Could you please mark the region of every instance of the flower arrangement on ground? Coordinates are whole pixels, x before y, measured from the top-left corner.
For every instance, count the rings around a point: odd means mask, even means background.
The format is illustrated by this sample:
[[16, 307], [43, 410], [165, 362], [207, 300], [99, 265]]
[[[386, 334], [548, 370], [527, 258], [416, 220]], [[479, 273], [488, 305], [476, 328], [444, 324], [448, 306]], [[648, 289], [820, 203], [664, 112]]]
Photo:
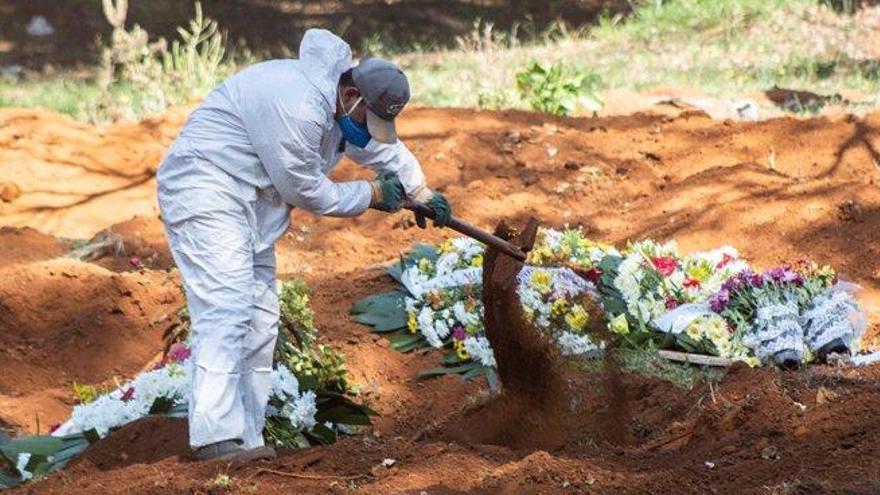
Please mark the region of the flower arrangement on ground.
[[[682, 256], [674, 242], [661, 243], [651, 240], [635, 241], [620, 253], [612, 246], [588, 239], [579, 228], [561, 230], [539, 229], [535, 244], [518, 279], [518, 294], [526, 318], [558, 344], [563, 355], [595, 355], [602, 352], [602, 344], [588, 331], [592, 318], [603, 318], [616, 346], [670, 348], [747, 362], [750, 366], [772, 363], [801, 363], [823, 358], [831, 352], [855, 352], [865, 324], [852, 290], [841, 288], [830, 268], [803, 261], [755, 273], [732, 246]], [[470, 378], [492, 368], [496, 363], [482, 326], [481, 271], [483, 247], [474, 240], [459, 238], [445, 241], [439, 248], [420, 246], [391, 271], [406, 290], [369, 297], [354, 307], [355, 319], [389, 335], [395, 348], [404, 352], [421, 347], [447, 348], [441, 367], [424, 374], [458, 373]], [[604, 316], [593, 315], [576, 301], [585, 294], [598, 303]]]

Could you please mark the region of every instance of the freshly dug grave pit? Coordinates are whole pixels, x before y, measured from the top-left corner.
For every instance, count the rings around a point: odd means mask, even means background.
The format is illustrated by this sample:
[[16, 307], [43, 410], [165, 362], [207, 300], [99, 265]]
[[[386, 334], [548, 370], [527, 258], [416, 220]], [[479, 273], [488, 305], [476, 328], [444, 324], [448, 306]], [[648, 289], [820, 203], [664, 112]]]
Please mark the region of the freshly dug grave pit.
[[[591, 394], [586, 389], [598, 385], [592, 380], [584, 381], [583, 374], [564, 369], [564, 361], [553, 342], [524, 317], [517, 291], [517, 277], [525, 264], [489, 246], [484, 257], [482, 294], [486, 335], [494, 350], [502, 394], [454, 419], [443, 430], [446, 437], [518, 448], [559, 448], [581, 438], [615, 444], [630, 442], [632, 436], [628, 430], [629, 417], [625, 386], [601, 311], [589, 295], [582, 294], [577, 298], [591, 316], [590, 333], [595, 341], [606, 343], [605, 368], [601, 374], [602, 408], [580, 399]], [[538, 223], [532, 218], [521, 232], [517, 232], [502, 222], [495, 230], [495, 235], [509, 241], [528, 253], [534, 243]]]

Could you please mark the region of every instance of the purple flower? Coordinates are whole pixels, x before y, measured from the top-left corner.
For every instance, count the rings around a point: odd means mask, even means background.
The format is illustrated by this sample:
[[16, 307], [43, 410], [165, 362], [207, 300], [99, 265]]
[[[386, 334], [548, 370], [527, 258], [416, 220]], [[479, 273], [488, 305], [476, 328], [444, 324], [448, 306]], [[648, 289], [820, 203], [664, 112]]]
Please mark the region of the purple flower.
[[764, 275], [765, 280], [769, 281], [778, 282], [782, 281], [784, 279], [786, 271], [786, 267], [781, 266], [765, 270]]
[[726, 308], [730, 301], [730, 294], [728, 290], [723, 288], [715, 293], [710, 297], [709, 304], [711, 310], [717, 313], [721, 312]]
[[764, 282], [764, 278], [759, 274], [752, 272], [749, 276], [749, 283], [750, 283], [752, 287], [760, 287], [762, 286]]
[[461, 341], [465, 339], [467, 335], [464, 328], [460, 325], [456, 325], [453, 329], [453, 339]]

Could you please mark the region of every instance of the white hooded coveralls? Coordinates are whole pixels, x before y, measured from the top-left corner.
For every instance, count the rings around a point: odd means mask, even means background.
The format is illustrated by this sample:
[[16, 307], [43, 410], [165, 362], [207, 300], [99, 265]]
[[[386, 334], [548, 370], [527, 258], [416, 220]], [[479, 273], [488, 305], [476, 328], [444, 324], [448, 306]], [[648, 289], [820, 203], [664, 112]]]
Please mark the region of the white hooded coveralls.
[[423, 200], [430, 196], [418, 161], [401, 142], [386, 146], [373, 140], [363, 149], [342, 145], [342, 134], [334, 118], [339, 76], [352, 65], [350, 48], [344, 41], [325, 30], [308, 30], [301, 43], [298, 60], [275, 60], [257, 64], [230, 78], [212, 92], [191, 115], [158, 170], [158, 198], [171, 250], [183, 279], [192, 326], [194, 369], [189, 409], [190, 443], [194, 448], [225, 440], [241, 440], [248, 449], [263, 445], [262, 433], [269, 394], [273, 354], [278, 329], [279, 307], [276, 289], [274, 243], [289, 227], [291, 205], [328, 216], [350, 217], [359, 215], [369, 207], [372, 189], [367, 181], [333, 182], [327, 177], [344, 153], [355, 161], [378, 171], [397, 171], [408, 195]]

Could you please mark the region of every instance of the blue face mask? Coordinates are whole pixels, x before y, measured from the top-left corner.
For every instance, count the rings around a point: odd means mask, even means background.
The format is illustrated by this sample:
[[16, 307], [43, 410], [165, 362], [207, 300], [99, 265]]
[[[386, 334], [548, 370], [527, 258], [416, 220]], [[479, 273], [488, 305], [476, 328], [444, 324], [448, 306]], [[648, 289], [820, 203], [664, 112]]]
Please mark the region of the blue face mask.
[[[355, 102], [351, 109], [337, 120], [344, 138], [347, 142], [357, 147], [362, 148], [366, 147], [371, 138], [367, 125], [356, 121], [352, 118], [351, 113], [358, 105], [362, 101], [362, 97]], [[340, 103], [344, 109], [344, 105], [341, 100], [340, 94]]]

